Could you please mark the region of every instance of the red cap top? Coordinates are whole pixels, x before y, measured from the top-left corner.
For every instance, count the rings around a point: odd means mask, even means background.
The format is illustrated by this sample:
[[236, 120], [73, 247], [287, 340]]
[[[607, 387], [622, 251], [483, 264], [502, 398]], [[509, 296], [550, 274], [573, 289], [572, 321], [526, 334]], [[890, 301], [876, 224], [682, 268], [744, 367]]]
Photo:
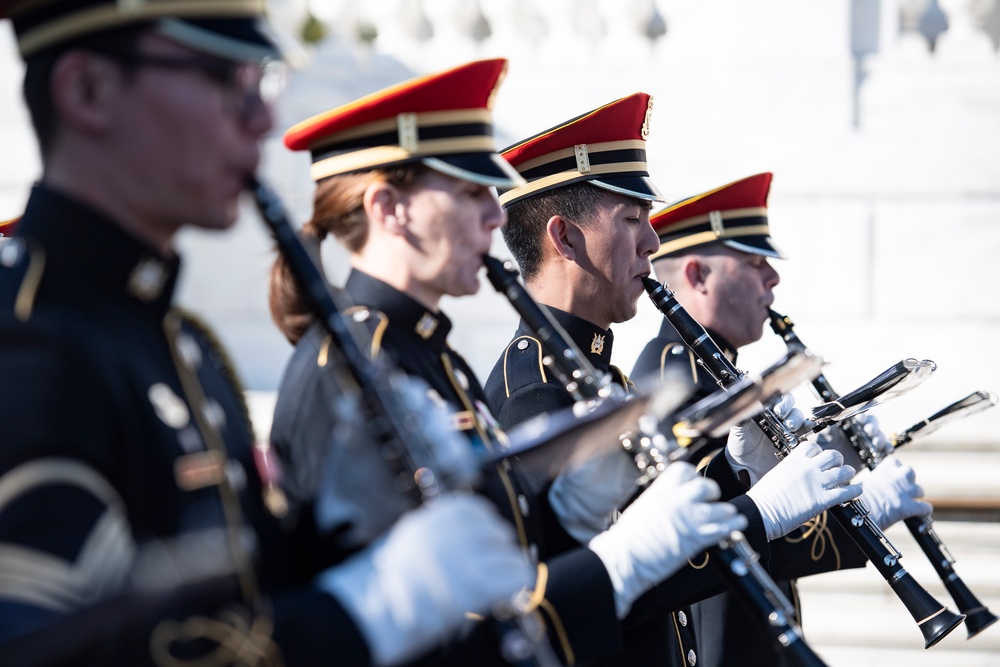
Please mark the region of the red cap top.
[[503, 58], [471, 62], [443, 72], [412, 79], [317, 115], [293, 126], [285, 133], [285, 145], [292, 150], [310, 150], [313, 158], [312, 175], [317, 181], [330, 176], [417, 161], [456, 177], [490, 185], [507, 186], [520, 182], [520, 177], [497, 155], [492, 133], [492, 108], [494, 97], [506, 71], [507, 62]]
[[648, 176], [645, 147], [652, 110], [652, 99], [647, 93], [635, 93], [558, 125], [503, 150], [502, 154], [528, 182], [501, 194], [501, 203], [509, 205], [521, 199], [576, 182], [587, 181], [606, 189], [645, 200], [663, 200]]
[[767, 202], [772, 176], [768, 171], [736, 181], [699, 195], [680, 201], [657, 212], [650, 217], [650, 222], [662, 241], [660, 250], [653, 255], [653, 259], [693, 247], [719, 242], [742, 251], [774, 257], [783, 257], [770, 239], [767, 215]]

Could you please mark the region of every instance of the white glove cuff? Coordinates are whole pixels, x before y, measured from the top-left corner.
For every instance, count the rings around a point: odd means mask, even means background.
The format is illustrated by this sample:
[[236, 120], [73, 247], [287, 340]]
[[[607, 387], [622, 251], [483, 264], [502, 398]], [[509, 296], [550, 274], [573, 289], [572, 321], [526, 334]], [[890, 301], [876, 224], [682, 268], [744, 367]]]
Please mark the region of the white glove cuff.
[[382, 591], [393, 590], [393, 585], [383, 579], [391, 573], [378, 572], [373, 561], [374, 554], [370, 551], [378, 542], [344, 562], [319, 574], [316, 581], [318, 587], [336, 598], [355, 622], [366, 641], [374, 665], [382, 666], [395, 665], [415, 656], [432, 645], [426, 638], [439, 636], [435, 628], [426, 628], [420, 619], [424, 618], [419, 608], [405, 604], [407, 595], [396, 601], [388, 598]]
[[619, 619], [623, 619], [628, 613], [633, 603], [644, 591], [637, 588], [632, 565], [632, 558], [627, 554], [623, 553], [621, 547], [610, 532], [606, 531], [594, 537], [589, 544], [589, 549], [599, 557], [608, 573], [614, 592], [616, 614]]

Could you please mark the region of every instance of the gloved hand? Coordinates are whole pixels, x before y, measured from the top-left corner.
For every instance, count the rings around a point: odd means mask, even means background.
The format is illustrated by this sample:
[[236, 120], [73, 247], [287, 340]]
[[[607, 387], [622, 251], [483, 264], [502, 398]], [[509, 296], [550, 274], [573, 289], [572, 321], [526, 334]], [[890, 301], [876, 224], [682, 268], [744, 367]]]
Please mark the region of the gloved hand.
[[910, 517], [928, 515], [932, 512], [932, 506], [928, 503], [918, 499], [924, 496], [924, 491], [915, 481], [915, 474], [912, 468], [891, 456], [879, 463], [861, 482], [863, 491], [861, 499], [871, 511], [871, 518], [882, 531], [899, 521]]
[[640, 595], [681, 568], [689, 558], [726, 537], [733, 531], [746, 528], [746, 518], [736, 512], [735, 507], [727, 503], [709, 502], [720, 497], [719, 487], [714, 481], [699, 476], [692, 465], [681, 461], [670, 464], [622, 514], [616, 523], [590, 541], [589, 548], [596, 553], [606, 567], [615, 592], [616, 611], [619, 618], [624, 618], [633, 603]]
[[[778, 464], [774, 446], [752, 419], [731, 428], [726, 448], [726, 456], [735, 471], [744, 470], [749, 474], [751, 486]], [[804, 422], [804, 417], [801, 411], [794, 407], [794, 397], [790, 394], [783, 394], [772, 408], [791, 430], [797, 430]]]
[[586, 544], [597, 534], [607, 529], [610, 524], [612, 513], [624, 504], [637, 490], [637, 468], [630, 456], [619, 447], [601, 456], [592, 458], [561, 473], [550, 486], [548, 500], [562, 527], [580, 543]]
[[[845, 463], [859, 471], [866, 467], [844, 430], [838, 425], [834, 425], [822, 431], [817, 435], [816, 442], [825, 449], [834, 449], [843, 455]], [[876, 456], [880, 458], [892, 453], [893, 447], [891, 443], [881, 430], [877, 419], [868, 413], [864, 413], [853, 418], [863, 431], [873, 446]]]
[[389, 531], [362, 551], [318, 575], [318, 585], [337, 599], [356, 622], [370, 649], [374, 664], [383, 666], [398, 664], [423, 652], [458, 629], [464, 621], [466, 612], [488, 613], [496, 602], [512, 599], [522, 588], [533, 586], [535, 571], [516, 541], [513, 530], [484, 499], [468, 494], [454, 494], [441, 498], [432, 505], [418, 508], [402, 516]]
[[855, 499], [861, 492], [861, 485], [843, 485], [851, 480], [855, 473], [853, 468], [843, 465], [843, 457], [836, 451], [824, 451], [818, 444], [806, 441], [801, 443], [746, 493], [760, 510], [764, 522], [767, 539], [772, 540], [785, 535], [828, 508]]

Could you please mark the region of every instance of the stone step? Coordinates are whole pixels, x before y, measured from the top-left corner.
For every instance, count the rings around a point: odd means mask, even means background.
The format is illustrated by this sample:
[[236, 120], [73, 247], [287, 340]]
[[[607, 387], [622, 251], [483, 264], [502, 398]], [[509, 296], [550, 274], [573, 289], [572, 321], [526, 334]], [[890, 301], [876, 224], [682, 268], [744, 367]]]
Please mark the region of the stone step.
[[964, 505], [974, 507], [1000, 507], [1000, 486], [997, 476], [1000, 471], [1000, 451], [953, 451], [945, 449], [927, 450], [907, 450], [903, 448], [895, 456], [914, 468], [918, 482], [924, 489], [928, 500], [943, 507], [955, 505]]

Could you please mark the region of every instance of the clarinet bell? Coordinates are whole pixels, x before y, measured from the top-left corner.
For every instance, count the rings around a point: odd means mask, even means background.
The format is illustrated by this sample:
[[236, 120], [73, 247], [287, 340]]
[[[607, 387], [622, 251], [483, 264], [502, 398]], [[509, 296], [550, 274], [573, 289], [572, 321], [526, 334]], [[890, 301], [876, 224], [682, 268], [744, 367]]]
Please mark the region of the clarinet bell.
[[890, 583], [891, 587], [917, 623], [925, 641], [925, 649], [932, 647], [963, 622], [965, 614], [957, 614], [938, 602], [908, 574]]
[[965, 623], [968, 634], [966, 639], [970, 639], [997, 621], [998, 617], [991, 612], [971, 591], [961, 578], [952, 572], [950, 577], [944, 581], [945, 585], [960, 611], [966, 615]]
[[977, 610], [968, 610], [965, 621], [968, 634], [966, 639], [970, 639], [978, 634], [997, 621], [998, 617], [985, 607], [982, 607]]

